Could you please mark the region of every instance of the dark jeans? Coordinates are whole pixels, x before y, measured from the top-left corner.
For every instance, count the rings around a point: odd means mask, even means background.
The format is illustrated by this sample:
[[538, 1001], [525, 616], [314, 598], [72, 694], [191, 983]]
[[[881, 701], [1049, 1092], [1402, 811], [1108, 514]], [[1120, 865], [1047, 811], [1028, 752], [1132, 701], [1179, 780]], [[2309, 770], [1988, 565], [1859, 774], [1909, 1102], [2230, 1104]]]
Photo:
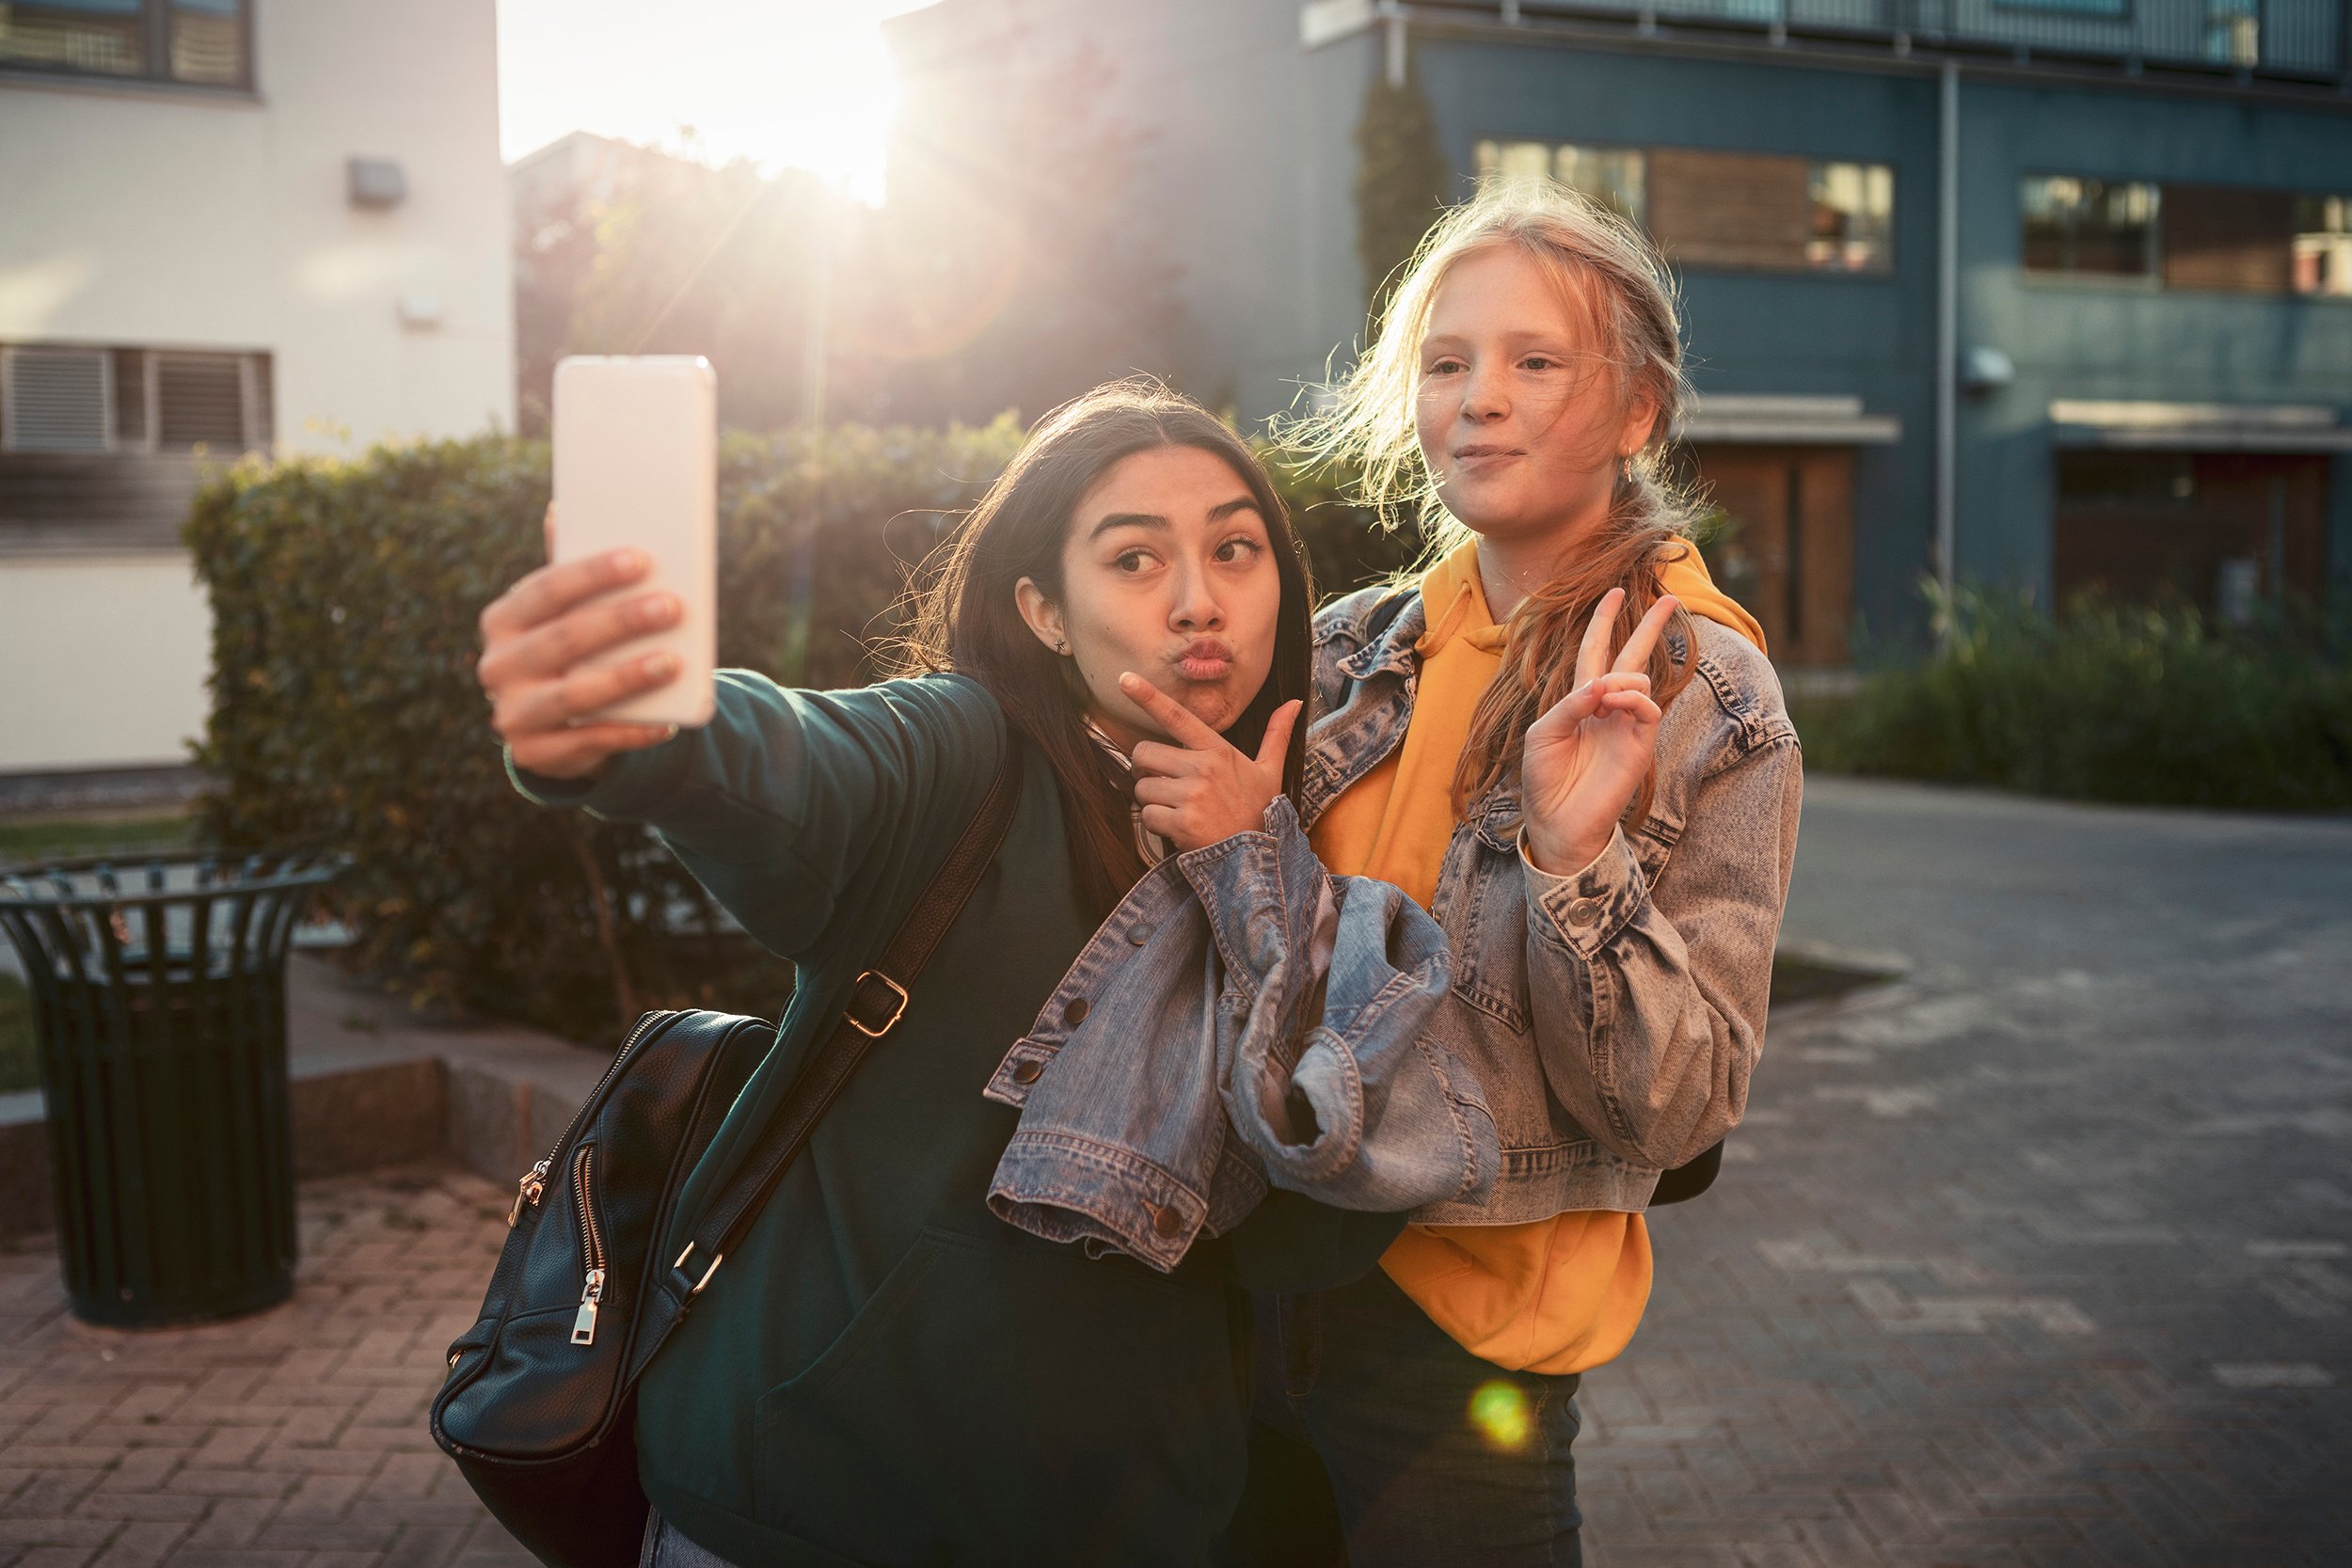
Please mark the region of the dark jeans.
[[1314, 1294], [1258, 1297], [1254, 1416], [1249, 1485], [1232, 1537], [1235, 1560], [1245, 1568], [1581, 1568], [1572, 1445], [1581, 1422], [1572, 1399], [1580, 1378], [1506, 1371], [1462, 1350], [1379, 1271], [1352, 1285]]

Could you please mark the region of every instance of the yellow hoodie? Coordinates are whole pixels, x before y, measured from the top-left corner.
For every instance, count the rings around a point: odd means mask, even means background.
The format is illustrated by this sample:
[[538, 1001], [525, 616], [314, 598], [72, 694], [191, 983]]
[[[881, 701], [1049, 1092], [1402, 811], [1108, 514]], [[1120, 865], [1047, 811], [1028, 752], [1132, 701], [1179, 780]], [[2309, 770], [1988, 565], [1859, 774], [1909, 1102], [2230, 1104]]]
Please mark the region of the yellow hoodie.
[[[1518, 1225], [1408, 1227], [1382, 1259], [1383, 1269], [1443, 1330], [1472, 1353], [1507, 1369], [1558, 1374], [1582, 1371], [1615, 1357], [1635, 1332], [1649, 1293], [1653, 1260], [1642, 1216], [1593, 1210]], [[1455, 825], [1451, 785], [1477, 701], [1500, 667], [1506, 633], [1487, 612], [1472, 541], [1431, 568], [1419, 586], [1428, 628], [1415, 646], [1422, 660], [1413, 709], [1402, 745], [1328, 807], [1310, 836], [1329, 871], [1388, 879], [1427, 909]], [[1695, 549], [1662, 571], [1662, 584], [1691, 613], [1724, 624], [1763, 648], [1763, 630], [1747, 611], [1715, 587]]]

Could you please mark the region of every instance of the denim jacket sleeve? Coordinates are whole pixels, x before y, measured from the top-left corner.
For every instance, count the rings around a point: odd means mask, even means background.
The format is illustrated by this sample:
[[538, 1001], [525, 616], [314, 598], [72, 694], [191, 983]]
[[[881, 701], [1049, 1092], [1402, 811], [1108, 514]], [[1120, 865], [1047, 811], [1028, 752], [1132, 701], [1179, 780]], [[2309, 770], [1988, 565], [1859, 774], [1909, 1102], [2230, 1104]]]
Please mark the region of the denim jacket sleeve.
[[[1569, 877], [1549, 875], [1520, 851], [1527, 894], [1526, 961], [1535, 1038], [1549, 1085], [1576, 1120], [1622, 1158], [1657, 1168], [1682, 1164], [1721, 1139], [1740, 1118], [1759, 1051], [1770, 990], [1772, 954], [1792, 864], [1803, 786], [1798, 739], [1783, 718], [1756, 735], [1730, 735], [1725, 749], [1695, 748], [1711, 765], [1691, 790], [1670, 862], [1653, 839], [1650, 870], [1621, 827], [1595, 862]], [[1675, 705], [1706, 702], [1693, 689]]]
[[993, 773], [1005, 735], [1001, 714], [984, 689], [962, 675], [940, 675], [828, 692], [789, 689], [753, 671], [720, 671], [713, 721], [654, 748], [623, 755], [593, 781], [557, 781], [508, 767], [519, 791], [543, 805], [581, 806], [612, 821], [649, 823], [712, 895], [757, 940], [781, 956], [803, 958], [826, 929], [844, 896], [871, 882], [874, 866], [906, 825], [960, 822], [969, 817]]
[[1023, 1113], [988, 1195], [993, 1212], [1031, 1233], [1126, 1254], [1171, 1270], [1197, 1239], [1232, 1230], [1273, 1184], [1335, 1208], [1391, 1213], [1475, 1194], [1492, 1180], [1499, 1159], [1494, 1126], [1477, 1088], [1423, 1035], [1448, 987], [1445, 942], [1436, 924], [1385, 884], [1324, 874], [1286, 800], [1268, 809], [1264, 828], [1173, 859], [1150, 873], [1090, 941], [1028, 1035], [1013, 1046], [985, 1092]]

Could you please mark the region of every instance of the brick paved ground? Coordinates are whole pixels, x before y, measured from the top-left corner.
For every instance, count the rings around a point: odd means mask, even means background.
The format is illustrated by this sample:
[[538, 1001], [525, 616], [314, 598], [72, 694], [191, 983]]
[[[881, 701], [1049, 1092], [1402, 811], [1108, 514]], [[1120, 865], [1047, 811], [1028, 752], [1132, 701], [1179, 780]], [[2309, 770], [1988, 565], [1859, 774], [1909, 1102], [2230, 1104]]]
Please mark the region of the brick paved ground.
[[[2095, 1564], [2278, 1568], [2352, 1562], [2352, 825], [2103, 811], [1815, 782], [1789, 922], [1795, 935], [1911, 955], [1909, 981], [1838, 1006], [1784, 1009], [1718, 1193], [1655, 1220], [1661, 1282], [1650, 1318], [1629, 1355], [1588, 1379], [1580, 1462], [1593, 1568], [2069, 1568]], [[421, 1172], [306, 1185], [302, 1289], [288, 1307], [228, 1326], [133, 1337], [68, 1319], [44, 1241], [0, 1253], [0, 1568], [270, 1562], [306, 1568], [524, 1564], [425, 1438], [421, 1420], [448, 1341], [469, 1320], [502, 1231], [504, 1194], [469, 1177]]]
[[32, 1238], [0, 1253], [0, 1563], [24, 1568], [199, 1568], [213, 1563], [298, 1568], [523, 1568], [532, 1562], [489, 1518], [425, 1433], [422, 1413], [443, 1368], [442, 1349], [473, 1317], [504, 1229], [504, 1198], [488, 1181], [431, 1169], [306, 1183], [300, 1208], [303, 1253], [294, 1299], [278, 1308], [228, 1324], [136, 1334], [88, 1327], [67, 1314], [49, 1238]]
[[2352, 1563], [2352, 826], [2074, 808], [1817, 780], [1809, 790], [1791, 931], [1851, 945], [1906, 950], [1919, 964], [1910, 982], [1836, 1008], [1791, 1008], [1775, 1017], [1750, 1110], [1716, 1195], [1654, 1220], [1660, 1285], [1648, 1321], [1627, 1356], [1587, 1378], [1580, 1473], [1594, 1568], [2133, 1565], [2265, 1568]]

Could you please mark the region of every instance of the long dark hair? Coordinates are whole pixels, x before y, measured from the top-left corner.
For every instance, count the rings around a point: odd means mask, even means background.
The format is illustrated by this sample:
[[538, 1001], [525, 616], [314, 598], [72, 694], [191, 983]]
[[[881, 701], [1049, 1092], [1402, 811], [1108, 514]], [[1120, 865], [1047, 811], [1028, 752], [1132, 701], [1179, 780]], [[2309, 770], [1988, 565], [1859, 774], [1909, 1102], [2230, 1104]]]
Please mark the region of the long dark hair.
[[[1313, 590], [1306, 559], [1263, 464], [1245, 441], [1206, 409], [1154, 381], [1136, 379], [1101, 386], [1045, 417], [943, 549], [936, 574], [918, 594], [908, 638], [900, 646], [899, 673], [955, 670], [977, 679], [996, 698], [1011, 724], [1042, 750], [1057, 779], [1082, 894], [1106, 913], [1146, 869], [1135, 843], [1128, 780], [1086, 732], [1085, 688], [1071, 663], [1045, 647], [1018, 614], [1015, 587], [1025, 576], [1057, 603], [1063, 597], [1062, 553], [1080, 499], [1109, 468], [1131, 454], [1166, 447], [1191, 447], [1221, 457], [1247, 486], [1265, 525], [1280, 581], [1280, 603], [1271, 669], [1260, 692], [1224, 734], [1238, 749], [1254, 753], [1270, 717], [1284, 702], [1310, 696]], [[1304, 716], [1292, 734], [1284, 772], [1284, 789], [1295, 801], [1304, 763]]]

